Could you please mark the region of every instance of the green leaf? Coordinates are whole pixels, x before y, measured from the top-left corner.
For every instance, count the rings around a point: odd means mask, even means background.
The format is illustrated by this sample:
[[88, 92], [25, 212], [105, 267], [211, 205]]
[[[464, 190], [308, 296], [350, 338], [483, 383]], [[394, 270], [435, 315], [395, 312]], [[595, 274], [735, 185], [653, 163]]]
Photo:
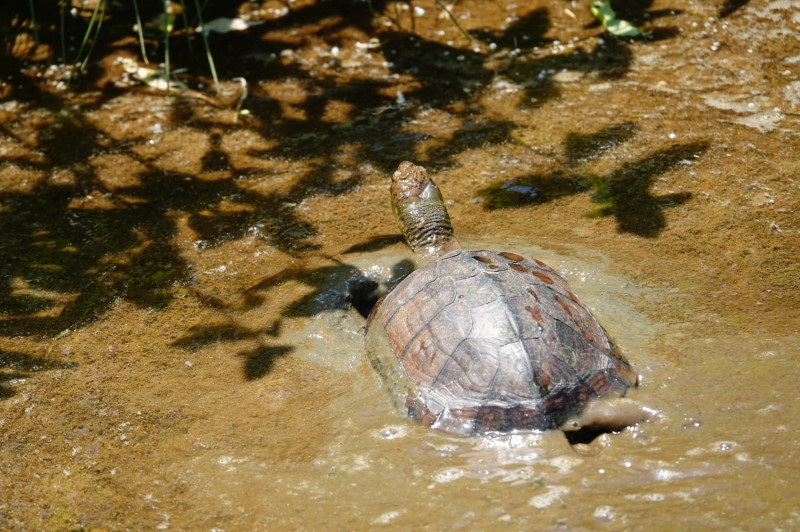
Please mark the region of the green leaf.
[[631, 37], [648, 34], [626, 20], [619, 19], [612, 8], [609, 0], [593, 0], [590, 8], [592, 13], [603, 25], [611, 34], [620, 37]]
[[610, 21], [606, 26], [610, 33], [616, 36], [624, 36], [629, 37], [638, 36], [644, 34], [635, 26], [626, 20], [614, 19]]

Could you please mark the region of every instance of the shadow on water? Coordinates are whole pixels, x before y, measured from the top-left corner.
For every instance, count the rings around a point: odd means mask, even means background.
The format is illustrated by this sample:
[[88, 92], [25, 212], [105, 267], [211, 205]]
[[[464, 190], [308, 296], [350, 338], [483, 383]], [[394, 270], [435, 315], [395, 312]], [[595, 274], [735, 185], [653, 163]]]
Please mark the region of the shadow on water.
[[[409, 258], [395, 263], [385, 279], [374, 279], [358, 267], [331, 257], [327, 259], [334, 265], [313, 268], [301, 267], [288, 268], [259, 282], [248, 290], [248, 295], [267, 292], [287, 281], [295, 281], [312, 288], [312, 291], [290, 303], [283, 308], [281, 315], [288, 318], [311, 317], [325, 311], [348, 311], [352, 308], [364, 318], [367, 318], [378, 299], [415, 269], [413, 263]], [[348, 249], [343, 254], [379, 251], [403, 238], [399, 236], [377, 237], [355, 245]]]
[[[0, 333], [6, 335], [53, 334], [97, 316], [116, 298], [123, 298], [138, 305], [157, 308], [170, 302], [172, 284], [185, 281], [189, 275], [187, 265], [171, 240], [176, 234], [175, 220], [171, 213], [180, 211], [188, 214], [190, 227], [198, 234], [199, 240], [211, 246], [244, 236], [254, 224], [261, 224], [263, 237], [277, 248], [296, 253], [314, 248], [307, 240], [316, 230], [298, 218], [287, 204], [307, 196], [308, 181], [319, 181], [319, 174], [315, 172], [284, 194], [258, 194], [241, 187], [232, 179], [207, 180], [190, 174], [168, 173], [139, 158], [139, 163], [152, 168], [139, 176], [141, 185], [106, 190], [89, 167], [82, 165], [81, 176], [72, 188], [45, 184], [35, 187], [30, 194], [12, 193], [0, 194], [5, 209], [0, 215], [0, 228], [5, 236], [0, 245], [0, 260], [5, 266], [3, 273], [7, 282], [0, 287], [0, 304], [6, 317], [0, 324]], [[222, 208], [224, 201], [248, 207], [240, 210]], [[41, 145], [40, 150], [49, 155], [48, 147]], [[48, 308], [54, 312], [46, 316]]]
[[[314, 65], [275, 62], [266, 69], [240, 50], [257, 50], [264, 53], [303, 48], [310, 37], [321, 38], [331, 46], [342, 44], [352, 29], [374, 34], [372, 15], [364, 5], [317, 2], [292, 11], [283, 19], [267, 22], [244, 33], [212, 36], [212, 52], [227, 58], [221, 72], [246, 76], [252, 88], [263, 82], [292, 79], [307, 88], [290, 115], [267, 93], [253, 89], [246, 105], [256, 120], [227, 124], [193, 114], [192, 105], [182, 98], [171, 100], [168, 125], [198, 131], [208, 142], [198, 172], [177, 171], [142, 153], [149, 140], [138, 136], [113, 138], [84, 117], [113, 101], [120, 92], [103, 84], [101, 69], [92, 69], [74, 85], [91, 89], [79, 105], [38, 85], [33, 77], [19, 74], [24, 64], [5, 47], [0, 53], [3, 74], [14, 78], [17, 99], [37, 103], [52, 119], [33, 136], [21, 137], [10, 124], [0, 124], [0, 135], [32, 155], [2, 158], [0, 171], [29, 173], [40, 177], [34, 186], [0, 192], [0, 262], [3, 266], [0, 287], [0, 335], [46, 337], [93, 322], [118, 299], [146, 308], [162, 308], [173, 299], [175, 287], [193, 282], [191, 269], [175, 241], [182, 218], [204, 247], [214, 247], [256, 231], [268, 244], [297, 258], [315, 250], [317, 229], [297, 212], [297, 206], [310, 197], [347, 194], [363, 182], [357, 170], [339, 178], [335, 156], [346, 148], [354, 159], [389, 173], [428, 137], [404, 131], [419, 109], [470, 109], [448, 143], [427, 151], [432, 170], [450, 165], [463, 150], [509, 142], [514, 123], [482, 117], [480, 103], [499, 71], [486, 54], [439, 43], [400, 31], [379, 31], [382, 52], [393, 75], [413, 79], [402, 87], [406, 104], [398, 103], [397, 89], [390, 78], [353, 79], [345, 83]], [[579, 174], [580, 164], [636, 134], [634, 125], [621, 124], [589, 137], [567, 138], [564, 172], [495, 185], [484, 193], [491, 208], [505, 208], [546, 201], [553, 196], [594, 190], [600, 215], [615, 215], [622, 230], [655, 237], [664, 225], [661, 208], [687, 199], [680, 195], [653, 198], [647, 190], [652, 178], [706, 148], [701, 145], [678, 146], [652, 155], [603, 178]], [[589, 54], [578, 50], [567, 54], [530, 57], [499, 72], [523, 86], [537, 106], [560, 95], [552, 74], [569, 68], [611, 77], [625, 76], [632, 58], [627, 43], [608, 38], [597, 43]], [[308, 316], [326, 305], [355, 305], [365, 315], [379, 292], [353, 265], [341, 264], [320, 269], [289, 272], [316, 291], [284, 309], [284, 316]], [[250, 179], [270, 179], [261, 168], [231, 168], [232, 152], [225, 148], [226, 134], [247, 131], [268, 142], [269, 148], [244, 148], [248, 156], [264, 160], [275, 157], [304, 162], [288, 187], [259, 192], [245, 186]], [[533, 11], [501, 32], [472, 32], [475, 38], [496, 43], [498, 51], [524, 50], [548, 44], [549, 15], [544, 9]], [[242, 330], [230, 324], [187, 331], [175, 345], [191, 349], [227, 338], [276, 336], [278, 330]], [[246, 378], [253, 379], [267, 375], [275, 359], [291, 352], [293, 347], [263, 345], [242, 353]], [[105, 154], [126, 158], [138, 169], [125, 186], [109, 186], [92, 159]], [[354, 109], [347, 124], [325, 119], [326, 104], [332, 100], [344, 102]], [[202, 54], [189, 52], [183, 39], [175, 39], [172, 54], [176, 63], [197, 64]], [[324, 290], [333, 277], [347, 287], [339, 297]], [[51, 29], [39, 36], [58, 50], [60, 35]], [[86, 21], [76, 16], [67, 30], [82, 34]], [[97, 50], [118, 37], [111, 26]], [[137, 54], [136, 42], [113, 46]], [[217, 6], [207, 17], [226, 14], [229, 9]], [[364, 250], [382, 246], [383, 242], [365, 242]], [[520, 195], [519, 186], [541, 192]], [[27, 3], [14, 2], [22, 13]], [[322, 292], [332, 300], [319, 303]], [[372, 2], [378, 11], [386, 2]], [[91, 92], [93, 83], [104, 90]]]
[[[237, 356], [244, 359], [243, 372], [246, 379], [255, 380], [267, 375], [277, 359], [294, 352], [294, 346], [269, 344], [270, 339], [279, 337], [282, 326], [282, 318], [312, 317], [326, 311], [349, 311], [353, 309], [366, 319], [379, 297], [391, 286], [413, 270], [411, 261], [401, 261], [394, 265], [389, 279], [382, 283], [370, 278], [356, 266], [342, 262], [334, 258], [328, 258], [334, 265], [314, 268], [302, 266], [289, 267], [260, 281], [246, 290], [245, 296], [246, 306], [255, 308], [267, 301], [265, 294], [289, 281], [294, 281], [312, 288], [311, 292], [286, 305], [281, 312], [281, 318], [266, 329], [255, 329], [242, 325], [233, 318], [218, 323], [191, 327], [188, 332], [170, 345], [188, 351], [195, 351], [216, 345], [228, 351], [239, 340], [254, 340], [258, 346], [237, 352]], [[370, 239], [363, 243], [352, 246], [344, 254], [377, 251], [397, 243], [399, 236], [385, 236]]]
[[543, 46], [553, 41], [544, 37], [551, 25], [549, 11], [545, 9], [535, 9], [509, 26], [506, 31], [494, 31], [487, 29], [469, 32], [472, 37], [488, 44], [493, 43], [502, 48], [527, 50], [537, 46]]
[[[647, 32], [647, 40], [655, 42], [662, 41], [670, 39], [680, 34], [682, 29], [674, 27], [658, 27], [652, 28], [647, 24], [660, 18], [673, 17], [684, 12], [680, 9], [668, 8], [654, 10], [650, 9], [653, 3], [652, 0], [615, 0], [612, 5], [615, 12], [620, 19], [629, 21], [634, 25], [643, 29]], [[595, 19], [585, 27], [589, 28], [600, 28], [600, 22]]]
[[727, 0], [720, 9], [719, 14], [719, 18], [725, 18], [731, 15], [749, 3], [749, 0]]
[[672, 193], [656, 196], [651, 194], [650, 187], [654, 178], [687, 161], [691, 161], [705, 151], [708, 146], [704, 141], [680, 145], [654, 153], [645, 158], [624, 166], [605, 178], [593, 180], [592, 186], [595, 191], [593, 201], [601, 205], [591, 214], [597, 216], [615, 216], [619, 231], [632, 233], [649, 238], [655, 238], [667, 226], [662, 209], [686, 203], [691, 197], [691, 193]]
[[585, 134], [572, 133], [568, 134], [564, 142], [564, 154], [569, 165], [575, 165], [596, 159], [603, 154], [617, 146], [634, 138], [639, 129], [636, 124], [629, 122], [624, 122], [619, 124], [607, 127], [593, 133]]
[[635, 136], [639, 126], [627, 122], [608, 127], [592, 134], [569, 134], [564, 142], [564, 156], [560, 169], [545, 175], [535, 175], [498, 182], [484, 189], [481, 193], [488, 209], [504, 209], [546, 203], [558, 197], [588, 192], [593, 192], [592, 201], [599, 205], [586, 215], [593, 217], [612, 216], [616, 218], [619, 231], [650, 238], [656, 237], [666, 226], [663, 209], [684, 203], [692, 196], [688, 193], [672, 193], [656, 196], [651, 193], [651, 184], [656, 177], [698, 157], [709, 147], [704, 141], [677, 145], [652, 153], [636, 161], [626, 164], [605, 176], [596, 176], [584, 168], [582, 164], [594, 160]]
[[269, 373], [276, 360], [293, 352], [293, 346], [267, 344], [267, 339], [271, 337], [277, 337], [280, 331], [280, 322], [274, 323], [270, 328], [255, 330], [231, 321], [214, 325], [192, 326], [186, 334], [170, 345], [189, 351], [195, 351], [217, 344], [221, 349], [228, 350], [229, 346], [240, 340], [247, 339], [255, 339], [258, 346], [237, 352], [237, 356], [244, 359], [242, 371], [247, 380], [254, 380], [263, 377]]
[[[247, 380], [255, 380], [267, 376], [276, 360], [293, 352], [294, 346], [270, 344], [270, 338], [279, 338], [283, 318], [313, 317], [323, 312], [341, 311], [346, 312], [356, 311], [365, 320], [377, 301], [390, 288], [414, 269], [410, 260], [400, 261], [392, 267], [392, 272], [387, 280], [374, 280], [356, 266], [330, 258], [334, 265], [314, 268], [300, 266], [287, 268], [262, 280], [247, 290], [246, 295], [247, 305], [254, 307], [264, 303], [267, 293], [286, 282], [293, 281], [312, 288], [311, 292], [286, 305], [281, 312], [281, 317], [267, 329], [254, 329], [241, 325], [233, 318], [217, 324], [194, 326], [171, 345], [187, 351], [194, 351], [216, 345], [221, 349], [227, 350], [239, 340], [255, 340], [256, 347], [238, 351], [237, 356], [244, 359], [242, 371]], [[397, 236], [375, 238], [354, 246], [344, 253], [375, 251], [397, 242]]]
[[243, 368], [243, 372], [247, 380], [253, 380], [261, 378], [268, 374], [274, 365], [275, 360], [292, 352], [294, 349], [288, 346], [262, 346], [256, 349], [240, 353], [238, 354], [245, 359]]
[[3, 386], [4, 383], [8, 383], [20, 379], [27, 379], [37, 372], [58, 369], [70, 369], [76, 367], [76, 364], [66, 363], [57, 363], [47, 358], [34, 356], [25, 353], [17, 352], [0, 352], [0, 399], [6, 399], [16, 394], [13, 390]]
[[674, 16], [682, 11], [668, 8], [655, 10], [651, 10], [653, 0], [617, 0], [613, 2], [613, 7], [618, 17], [622, 19], [627, 20], [638, 26], [642, 25], [648, 21], [660, 18]]

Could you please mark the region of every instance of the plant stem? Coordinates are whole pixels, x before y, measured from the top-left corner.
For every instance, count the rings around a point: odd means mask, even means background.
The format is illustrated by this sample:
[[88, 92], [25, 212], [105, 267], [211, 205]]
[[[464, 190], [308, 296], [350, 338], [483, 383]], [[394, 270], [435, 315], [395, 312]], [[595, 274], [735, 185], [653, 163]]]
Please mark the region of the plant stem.
[[83, 40], [77, 56], [78, 60], [79, 60], [88, 41], [93, 28], [94, 28], [94, 36], [86, 56], [80, 66], [79, 70], [83, 71], [86, 67], [97, 40], [105, 13], [105, 0], [99, 0], [93, 12]]
[[170, 18], [170, 14], [168, 11], [168, 0], [163, 0], [164, 11], [163, 22], [163, 31], [165, 47], [165, 57], [164, 61], [165, 65], [166, 95], [170, 95], [171, 82], [170, 71], [170, 49], [169, 42], [170, 44], [169, 33], [171, 28]]
[[40, 44], [37, 27], [36, 20], [35, 12], [33, 2], [33, 0], [29, 0], [29, 6], [31, 21], [34, 37], [35, 43], [38, 47]]
[[466, 38], [467, 40], [471, 42], [471, 37], [462, 27], [457, 21], [449, 9], [439, 0], [435, 0], [435, 3], [448, 15], [451, 20], [460, 31]]
[[208, 41], [207, 34], [205, 30], [201, 9], [199, 4], [199, 0], [195, 0], [195, 2], [201, 33], [210, 69], [215, 86], [216, 93], [219, 96], [221, 92], [213, 58]]
[[144, 63], [147, 64], [149, 63], [146, 53], [143, 31], [143, 27], [138, 7], [138, 0], [133, 0], [133, 4], [137, 23], [138, 33], [142, 56]]

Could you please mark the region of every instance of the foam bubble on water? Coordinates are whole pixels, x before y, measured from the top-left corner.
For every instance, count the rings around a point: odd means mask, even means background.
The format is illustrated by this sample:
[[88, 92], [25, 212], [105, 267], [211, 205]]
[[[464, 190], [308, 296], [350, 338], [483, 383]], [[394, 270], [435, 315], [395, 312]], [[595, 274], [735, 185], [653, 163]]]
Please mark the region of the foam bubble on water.
[[623, 496], [625, 499], [635, 501], [660, 502], [664, 501], [667, 497], [661, 493], [656, 492], [654, 493], [632, 494]]
[[371, 467], [369, 459], [363, 455], [357, 455], [353, 457], [353, 465], [349, 469], [350, 472], [356, 472], [368, 469]]
[[570, 492], [569, 488], [565, 486], [555, 485], [547, 488], [547, 492], [533, 497], [529, 499], [528, 504], [538, 509], [543, 509], [549, 507], [555, 502], [561, 499], [562, 497]]
[[532, 449], [541, 444], [543, 437], [543, 433], [533, 432], [535, 433], [524, 433], [497, 435], [492, 435], [475, 440], [476, 447], [480, 449]]
[[610, 506], [599, 506], [595, 508], [593, 515], [596, 519], [608, 522], [616, 520], [617, 515]]
[[659, 469], [655, 471], [655, 475], [658, 480], [667, 481], [671, 480], [675, 478], [679, 478], [683, 476], [681, 474], [671, 470], [665, 469]]
[[371, 524], [376, 525], [388, 525], [400, 515], [400, 511], [392, 510], [394, 511], [389, 511], [382, 514], [372, 521]]
[[690, 449], [684, 453], [688, 456], [696, 456], [704, 453], [705, 452], [703, 448], [697, 447], [693, 447], [695, 448]]
[[719, 441], [712, 444], [712, 449], [717, 452], [727, 452], [739, 446], [735, 441]]
[[386, 440], [392, 440], [407, 437], [407, 430], [405, 426], [390, 425], [374, 431], [372, 432], [372, 436], [377, 439]]
[[736, 441], [718, 441], [709, 444], [704, 447], [695, 447], [685, 452], [686, 456], [695, 456], [710, 453], [728, 452], [740, 446]]
[[[677, 491], [673, 493], [672, 492], [672, 496], [681, 500], [688, 502], [694, 502], [694, 498], [690, 492], [682, 491]], [[697, 491], [696, 489], [695, 492]]]
[[732, 119], [732, 122], [759, 130], [760, 132], [765, 133], [772, 131], [778, 128], [779, 124], [785, 119], [785, 115], [779, 110], [774, 110], [764, 113], [756, 113], [749, 116]]
[[558, 469], [559, 474], [564, 474], [570, 472], [574, 467], [579, 465], [583, 463], [583, 460], [574, 456], [570, 456], [564, 455], [562, 456], [558, 456], [553, 458], [548, 461], [549, 464]]
[[441, 470], [433, 475], [433, 480], [438, 483], [448, 483], [457, 480], [465, 475], [465, 471], [461, 469], [457, 468], [447, 468]]
[[170, 528], [170, 518], [169, 514], [163, 513], [162, 512], [163, 521], [156, 526], [156, 529], [161, 530], [165, 530]]

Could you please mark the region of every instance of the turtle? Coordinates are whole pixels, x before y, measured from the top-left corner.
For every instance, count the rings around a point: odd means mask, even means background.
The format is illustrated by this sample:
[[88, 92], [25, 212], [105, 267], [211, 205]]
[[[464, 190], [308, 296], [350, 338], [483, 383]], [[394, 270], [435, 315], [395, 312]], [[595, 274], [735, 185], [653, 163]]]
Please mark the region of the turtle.
[[638, 378], [625, 356], [557, 272], [538, 260], [515, 252], [463, 249], [456, 238], [441, 192], [423, 167], [404, 160], [393, 175], [390, 189], [393, 212], [407, 244], [413, 251], [417, 268], [377, 302], [366, 320], [365, 349], [371, 365], [380, 376], [397, 410], [419, 423], [451, 434], [470, 435], [540, 431], [551, 429], [576, 430], [591, 424], [617, 429], [640, 421], [641, 409], [618, 408], [613, 401], [638, 384]]

